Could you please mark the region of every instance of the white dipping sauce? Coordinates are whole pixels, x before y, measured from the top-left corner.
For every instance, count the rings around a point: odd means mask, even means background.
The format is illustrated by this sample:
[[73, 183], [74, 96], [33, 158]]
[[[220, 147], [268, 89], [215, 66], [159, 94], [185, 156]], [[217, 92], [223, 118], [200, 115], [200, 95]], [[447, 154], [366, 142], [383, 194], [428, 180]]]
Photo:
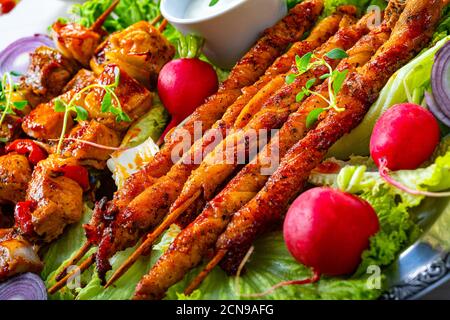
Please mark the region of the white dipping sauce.
[[195, 19], [208, 17], [213, 15], [224, 11], [231, 7], [232, 7], [239, 3], [246, 1], [247, 0], [220, 0], [214, 5], [210, 7], [211, 0], [192, 0], [188, 5], [185, 12], [184, 17], [186, 19]]

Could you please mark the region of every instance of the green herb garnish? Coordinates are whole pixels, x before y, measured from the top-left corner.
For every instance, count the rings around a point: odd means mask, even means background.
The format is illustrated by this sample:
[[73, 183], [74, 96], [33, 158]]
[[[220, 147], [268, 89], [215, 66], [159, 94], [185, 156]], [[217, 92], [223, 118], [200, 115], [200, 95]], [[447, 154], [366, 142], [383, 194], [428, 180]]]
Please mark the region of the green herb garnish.
[[114, 90], [118, 87], [120, 79], [120, 72], [118, 68], [117, 70], [114, 83], [109, 85], [95, 84], [87, 86], [80, 91], [67, 103], [59, 98], [54, 99], [54, 110], [57, 112], [64, 112], [63, 126], [59, 140], [57, 149], [57, 153], [61, 153], [62, 146], [66, 132], [68, 120], [71, 113], [77, 114], [74, 120], [78, 122], [87, 120], [89, 115], [86, 109], [74, 103], [80, 98], [82, 94], [90, 90], [97, 88], [103, 89], [105, 92], [101, 104], [101, 113], [110, 113], [116, 116], [116, 122], [131, 122], [131, 120], [127, 114], [123, 110], [120, 101]]
[[8, 72], [4, 73], [2, 79], [0, 79], [0, 110], [2, 113], [0, 120], [0, 126], [2, 125], [7, 115], [14, 115], [16, 114], [14, 110], [22, 110], [28, 105], [28, 101], [24, 100], [20, 101], [13, 101], [13, 93], [18, 89], [18, 85], [13, 81], [12, 76], [21, 76], [16, 72]]
[[211, 7], [215, 5], [220, 1], [218, 0], [211, 0], [210, 4], [208, 5]]
[[297, 73], [286, 75], [286, 84], [293, 84], [297, 78], [312, 69], [321, 66], [326, 66], [329, 72], [320, 77], [322, 81], [328, 79], [328, 83], [329, 99], [319, 93], [312, 90], [311, 89], [318, 79], [313, 78], [308, 81], [296, 97], [296, 102], [301, 102], [306, 96], [315, 95], [327, 102], [328, 106], [327, 108], [319, 108], [312, 111], [308, 114], [306, 121], [307, 128], [311, 128], [315, 124], [322, 113], [328, 110], [333, 109], [338, 112], [341, 112], [345, 110], [344, 108], [339, 108], [336, 103], [337, 97], [348, 74], [348, 70], [341, 71], [333, 70], [332, 66], [325, 60], [325, 57], [334, 60], [343, 59], [349, 56], [347, 54], [343, 49], [336, 48], [327, 53], [323, 58], [318, 57], [311, 52], [306, 54], [302, 57], [296, 55], [296, 61]]

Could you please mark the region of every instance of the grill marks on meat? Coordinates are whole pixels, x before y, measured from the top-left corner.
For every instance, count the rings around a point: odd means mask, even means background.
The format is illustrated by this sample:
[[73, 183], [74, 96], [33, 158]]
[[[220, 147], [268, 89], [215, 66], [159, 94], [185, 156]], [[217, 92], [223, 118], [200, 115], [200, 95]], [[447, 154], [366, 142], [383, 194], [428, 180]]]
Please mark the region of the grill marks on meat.
[[92, 69], [96, 74], [100, 74], [105, 66], [109, 64], [115, 64], [125, 71], [132, 77], [148, 88], [154, 88], [160, 71], [164, 65], [174, 57], [175, 53], [175, 49], [159, 30], [146, 21], [141, 21], [134, 24], [122, 31], [110, 35], [97, 49], [90, 63]]
[[14, 153], [10, 153], [0, 157], [0, 204], [9, 203], [15, 204], [25, 199], [27, 185], [31, 178], [32, 170], [28, 160], [25, 156]]
[[[236, 213], [225, 234], [223, 234], [217, 244], [217, 250], [224, 249], [229, 250], [221, 266], [230, 272], [234, 273], [245, 253], [257, 236], [271, 228], [271, 226], [280, 222], [289, 204], [302, 189], [310, 173], [324, 158], [328, 150], [338, 139], [358, 125], [371, 105], [376, 99], [380, 91], [393, 73], [420, 51], [429, 40], [439, 16], [439, 4], [435, 1], [421, 1], [421, 4], [409, 3], [396, 26], [391, 37], [372, 60], [356, 72], [351, 74], [338, 98], [339, 106], [345, 106], [346, 110], [342, 113], [330, 112], [320, 124], [290, 150], [284, 159], [280, 167], [261, 191], [251, 202]], [[421, 16], [418, 22], [409, 21], [411, 16]], [[416, 23], [423, 23], [419, 31]]]
[[62, 93], [62, 90], [79, 69], [78, 64], [72, 60], [66, 58], [56, 50], [43, 46], [36, 49], [34, 53], [31, 54], [31, 63], [27, 72], [21, 79], [21, 89], [24, 90], [26, 98], [33, 106], [35, 106], [42, 102], [46, 102]]
[[14, 230], [10, 229], [0, 229], [0, 282], [20, 273], [29, 272], [39, 273], [42, 269], [43, 265], [35, 249], [32, 244], [22, 237], [14, 233]]
[[[207, 156], [198, 169], [193, 172], [186, 183], [181, 194], [172, 206], [172, 210], [179, 208], [197, 192], [201, 190], [206, 200], [210, 200], [215, 195], [217, 190], [230, 176], [238, 166], [238, 158], [240, 151], [244, 150], [249, 158], [248, 150], [256, 150], [256, 146], [261, 142], [254, 133], [263, 130], [279, 129], [286, 121], [290, 113], [296, 111], [300, 106], [296, 101], [296, 93], [301, 90], [309, 79], [314, 78], [318, 79], [327, 72], [326, 67], [320, 66], [298, 77], [293, 84], [285, 84], [266, 101], [261, 109], [249, 122], [243, 129], [229, 136], [223, 141]], [[317, 50], [315, 50], [315, 55], [321, 57], [334, 48], [341, 48], [346, 50], [353, 46], [362, 36], [368, 32], [367, 20], [372, 14], [366, 16], [355, 25], [344, 28], [339, 31]], [[336, 66], [338, 62], [332, 59], [329, 64]]]
[[[305, 184], [310, 173], [324, 158], [329, 148], [343, 135], [349, 132], [361, 121], [369, 107], [375, 100], [381, 89], [393, 73], [410, 59], [428, 42], [440, 15], [442, 4], [439, 0], [408, 1], [407, 6], [388, 41], [367, 64], [350, 74], [338, 98], [339, 105], [346, 108], [345, 112], [338, 113], [330, 111], [317, 127], [311, 131], [287, 153], [280, 166], [257, 196], [241, 209], [236, 215], [244, 228], [237, 228], [229, 234], [239, 241], [233, 244], [233, 248], [244, 248], [255, 239], [258, 234], [274, 223], [279, 222], [288, 205]], [[226, 216], [215, 214], [217, 204], [232, 213], [234, 208], [228, 208], [230, 202], [219, 196], [214, 201], [208, 204], [203, 214], [177, 237], [175, 241], [148, 274], [140, 281], [135, 294], [135, 299], [161, 299], [169, 287], [183, 278], [185, 272], [200, 263], [203, 255], [217, 239], [218, 226], [227, 227]], [[233, 203], [238, 203], [241, 193], [237, 192]]]
[[58, 50], [66, 57], [77, 61], [85, 67], [89, 67], [89, 61], [93, 56], [97, 47], [99, 46], [103, 35], [93, 30], [87, 28], [77, 23], [65, 23], [58, 21], [52, 25], [52, 38], [53, 38]]
[[[214, 124], [213, 128], [205, 133], [204, 137], [196, 142], [189, 151], [185, 153], [181, 160], [172, 167], [167, 174], [158, 179], [132, 200], [123, 201], [128, 196], [119, 190], [118, 195], [123, 197], [116, 197], [116, 210], [120, 204], [127, 207], [123, 210], [119, 210], [112, 223], [104, 233], [104, 236], [99, 245], [99, 250], [97, 256], [97, 268], [101, 275], [111, 268], [107, 260], [118, 251], [134, 245], [143, 233], [159, 224], [174, 201], [179, 195], [183, 185], [192, 171], [198, 167], [198, 159], [219, 143], [221, 138], [227, 135], [227, 129], [231, 129], [239, 113], [247, 102], [260, 105], [269, 96], [268, 92], [276, 91], [272, 87], [278, 86], [280, 78], [284, 84], [284, 74], [271, 82], [273, 78], [288, 71], [294, 62], [296, 54], [305, 54], [325, 41], [324, 39], [335, 33], [343, 15], [339, 13], [328, 18], [320, 24], [318, 28], [314, 29], [311, 36], [306, 40], [296, 45], [284, 55], [277, 59], [255, 85], [247, 87], [238, 100], [228, 108], [223, 118]], [[88, 226], [91, 234], [98, 235], [99, 231], [92, 233], [93, 228]], [[100, 223], [96, 214], [93, 223]], [[350, 7], [345, 12], [352, 12]], [[253, 106], [253, 113], [257, 111]], [[262, 89], [265, 85], [267, 90]]]
[[35, 232], [39, 239], [45, 242], [51, 242], [61, 235], [65, 227], [80, 220], [83, 212], [83, 190], [77, 182], [58, 173], [59, 168], [69, 165], [75, 166], [80, 164], [73, 158], [64, 159], [52, 154], [49, 158], [38, 163], [33, 172], [31, 180], [28, 187], [26, 200], [32, 201], [36, 204], [35, 209], [31, 213], [31, 219]]
[[[27, 135], [33, 138], [40, 140], [57, 139], [61, 134], [63, 123], [64, 113], [54, 111], [54, 99], [52, 101], [38, 105], [34, 110], [23, 119], [22, 128]], [[58, 97], [58, 98], [67, 103], [81, 90], [85, 87], [94, 83], [96, 80], [91, 71], [81, 70], [77, 74], [67, 85], [65, 89], [70, 89], [66, 92]], [[81, 95], [80, 99], [76, 102], [82, 106], [85, 95]], [[68, 125], [69, 130], [74, 124], [72, 118], [69, 118]]]
[[[101, 102], [105, 93], [102, 89], [94, 89], [79, 95], [76, 104], [82, 106], [88, 111], [89, 117], [92, 121], [92, 128], [87, 129], [85, 124], [79, 124], [74, 128], [75, 124], [71, 116], [67, 126], [68, 130], [73, 129], [71, 138], [81, 139], [115, 148], [119, 145], [120, 135], [135, 121], [151, 109], [153, 98], [153, 94], [122, 70], [120, 70], [120, 82], [115, 91], [124, 112], [131, 118], [132, 122], [117, 122], [114, 115], [101, 113]], [[25, 117], [22, 126], [24, 132], [35, 139], [46, 140], [59, 138], [62, 129], [64, 113], [54, 111], [54, 100], [48, 103], [42, 104]], [[114, 83], [118, 66], [112, 65], [106, 65], [101, 75], [96, 79], [89, 71], [80, 71], [76, 77], [66, 86], [69, 90], [58, 98], [67, 103], [85, 87], [96, 83], [107, 85]], [[80, 151], [76, 153], [83, 160], [89, 154], [94, 156], [91, 160], [105, 161], [106, 153], [102, 149], [98, 154], [92, 153], [92, 148], [88, 148], [85, 153], [80, 150], [80, 142], [68, 142], [65, 150], [71, 152], [76, 149]]]
[[109, 203], [107, 216], [115, 216], [122, 205], [130, 201], [155, 182], [157, 178], [161, 177], [169, 171], [173, 164], [172, 157], [177, 151], [182, 152], [179, 148], [183, 143], [184, 135], [179, 132], [187, 132], [190, 137], [189, 147], [195, 142], [194, 129], [195, 123], [202, 123], [202, 134], [213, 126], [216, 121], [221, 118], [229, 106], [235, 102], [241, 95], [241, 89], [254, 83], [263, 75], [265, 71], [285, 50], [289, 44], [298, 40], [313, 24], [323, 9], [323, 0], [310, 0], [302, 3], [293, 8], [285, 18], [273, 27], [268, 29], [256, 44], [238, 63], [231, 72], [229, 77], [221, 86], [216, 94], [212, 96], [192, 114], [183, 127], [178, 130], [174, 130], [159, 153], [140, 171], [129, 178], [127, 182], [127, 187], [116, 194], [113, 202]]

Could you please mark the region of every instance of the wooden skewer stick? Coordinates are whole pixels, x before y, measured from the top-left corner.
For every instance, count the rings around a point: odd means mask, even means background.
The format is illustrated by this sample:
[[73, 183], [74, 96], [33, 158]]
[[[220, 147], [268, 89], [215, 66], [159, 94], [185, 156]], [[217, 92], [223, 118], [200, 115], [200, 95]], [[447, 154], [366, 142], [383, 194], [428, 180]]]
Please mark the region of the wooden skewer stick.
[[95, 255], [93, 254], [87, 259], [77, 268], [73, 271], [65, 276], [64, 278], [59, 281], [47, 291], [51, 295], [55, 293], [61, 289], [65, 286], [66, 286], [68, 280], [74, 276], [78, 272], [82, 273], [90, 267], [95, 261]]
[[64, 268], [55, 278], [56, 282], [61, 280], [67, 275], [67, 271], [70, 266], [75, 265], [81, 260], [90, 249], [92, 246], [91, 242], [86, 241], [84, 245], [80, 248], [74, 257], [68, 262], [67, 263]]
[[162, 32], [165, 30], [168, 24], [168, 21], [165, 19], [164, 19], [159, 27], [159, 31]]
[[207, 265], [196, 277], [189, 285], [185, 290], [184, 293], [187, 296], [191, 295], [201, 284], [204, 280], [219, 262], [223, 259], [227, 252], [227, 250], [219, 250], [212, 260], [207, 264]]
[[192, 204], [200, 195], [202, 191], [198, 191], [192, 198], [187, 201], [180, 207], [170, 213], [166, 218], [153, 232], [149, 233], [144, 241], [137, 249], [117, 270], [108, 281], [104, 288], [107, 288], [113, 284], [135, 263], [143, 253], [149, 250], [153, 244], [155, 240], [179, 218]]
[[155, 26], [159, 21], [163, 18], [161, 14], [158, 15], [158, 16], [154, 18], [151, 22], [151, 25]]
[[114, 11], [118, 4], [119, 4], [120, 0], [115, 0], [107, 10], [98, 18], [90, 28], [91, 31], [97, 32], [101, 29], [109, 15]]

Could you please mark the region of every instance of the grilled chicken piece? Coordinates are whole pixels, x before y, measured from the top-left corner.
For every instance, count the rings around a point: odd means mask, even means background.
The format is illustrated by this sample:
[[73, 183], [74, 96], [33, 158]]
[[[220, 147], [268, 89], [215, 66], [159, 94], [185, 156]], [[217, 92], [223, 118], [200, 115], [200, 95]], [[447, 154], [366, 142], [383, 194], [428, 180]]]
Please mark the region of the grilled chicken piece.
[[[127, 75], [124, 71], [120, 70], [120, 80], [115, 92], [121, 104], [123, 110], [130, 118], [132, 122], [117, 122], [116, 117], [110, 113], [101, 113], [101, 103], [105, 93], [103, 89], [96, 88], [78, 95], [76, 105], [82, 106], [88, 111], [90, 119], [94, 119], [113, 130], [122, 131], [126, 130], [132, 123], [151, 109], [153, 94], [135, 80]], [[23, 122], [22, 127], [25, 133], [33, 138], [42, 140], [55, 139], [59, 138], [62, 129], [64, 113], [54, 111], [54, 100], [48, 103], [40, 105], [27, 116], [25, 118]], [[113, 84], [115, 81], [115, 76], [119, 69], [114, 65], [107, 65], [101, 75], [96, 80], [88, 71], [81, 71], [67, 86], [73, 89], [58, 97], [62, 100], [67, 103], [83, 89], [89, 85], [97, 83], [105, 85]], [[72, 129], [75, 124], [71, 116], [67, 126], [68, 130]]]
[[59, 51], [68, 58], [76, 60], [84, 66], [88, 68], [90, 59], [92, 58], [103, 37], [107, 35], [107, 32], [102, 29], [102, 27], [108, 17], [118, 5], [120, 0], [116, 0], [111, 3], [109, 8], [98, 18], [90, 28], [87, 28], [77, 23], [65, 23], [58, 21], [52, 25], [52, 37]]
[[[116, 122], [116, 116], [110, 113], [103, 113], [101, 110], [101, 102], [105, 94], [105, 90], [97, 88], [88, 93], [85, 99], [84, 104], [85, 109], [89, 112], [89, 117], [96, 120], [101, 123], [114, 130], [121, 131], [128, 129], [131, 123], [137, 120], [151, 109], [153, 97], [152, 93], [128, 74], [126, 71], [113, 64], [104, 65], [103, 71], [98, 78], [98, 83], [105, 85], [114, 84], [115, 80], [116, 74], [120, 72], [120, 81], [118, 87], [114, 90], [121, 104], [122, 109], [130, 118], [131, 122]], [[117, 105], [113, 98], [112, 104]]]
[[114, 148], [120, 146], [120, 138], [117, 132], [94, 120], [87, 122], [83, 122], [73, 128], [72, 132], [70, 133], [69, 138], [76, 139], [80, 141], [68, 141], [63, 148], [63, 153], [68, 157], [72, 157], [85, 163], [88, 161], [90, 165], [102, 170], [105, 166], [105, 161], [108, 160], [112, 151], [111, 149], [104, 149], [89, 145], [83, 142], [89, 142], [108, 147]]
[[49, 242], [61, 235], [65, 227], [80, 220], [82, 216], [83, 208], [83, 190], [77, 182], [58, 173], [58, 169], [68, 165], [78, 165], [78, 163], [74, 158], [64, 159], [54, 155], [38, 163], [32, 175], [31, 181], [28, 188], [26, 200], [34, 202], [34, 209], [31, 213], [31, 221], [36, 235], [45, 242]]
[[[23, 119], [22, 130], [29, 136], [39, 140], [56, 139], [60, 136], [63, 124], [64, 112], [56, 112], [54, 109], [54, 99], [52, 101], [40, 104]], [[58, 97], [58, 98], [67, 103], [81, 90], [85, 87], [94, 83], [95, 83], [96, 79], [91, 71], [81, 69], [77, 74], [64, 88], [65, 93]], [[77, 105], [83, 105], [86, 94], [82, 94], [77, 101]], [[72, 118], [69, 118], [68, 125], [68, 129], [72, 128], [74, 124]]]
[[132, 77], [148, 88], [153, 88], [156, 83], [159, 73], [163, 66], [173, 58], [175, 54], [175, 49], [161, 33], [161, 32], [146, 21], [141, 21], [134, 24], [122, 31], [110, 35], [104, 43], [100, 45], [90, 63], [92, 69], [96, 74], [100, 74], [105, 66], [109, 64], [115, 64], [125, 71]]
[[[338, 105], [345, 107], [345, 111], [341, 112], [330, 111], [322, 122], [288, 152], [278, 169], [258, 195], [237, 214], [246, 228], [236, 229], [233, 238], [238, 240], [237, 250], [248, 248], [247, 239], [251, 243], [256, 235], [264, 229], [277, 223], [290, 202], [303, 187], [310, 173], [324, 158], [328, 150], [338, 139], [358, 125], [391, 75], [422, 49], [429, 40], [439, 18], [443, 3], [439, 0], [410, 0], [389, 40], [369, 62], [348, 77], [338, 98]], [[225, 217], [214, 214], [215, 208], [212, 204], [206, 208], [211, 213], [200, 217], [179, 235], [176, 240], [147, 275], [138, 284], [134, 299], [161, 299], [169, 287], [182, 279], [186, 271], [198, 264], [210, 244], [210, 236], [215, 237], [215, 225], [227, 226], [221, 222]], [[225, 199], [218, 198], [225, 206], [229, 203]]]
[[4, 120], [0, 127], [0, 137], [3, 143], [4, 142], [9, 142], [14, 140], [18, 138], [20, 134], [21, 130], [21, 127], [22, 119], [20, 116], [16, 115], [7, 115]]
[[22, 237], [18, 235], [11, 229], [0, 229], [0, 282], [12, 276], [27, 272], [39, 273], [42, 269], [43, 265], [33, 245]]
[[62, 91], [65, 92], [74, 90], [78, 92], [80, 90], [94, 83], [96, 83], [95, 82], [97, 78], [93, 72], [89, 70], [85, 69], [81, 69], [67, 84]]
[[100, 34], [77, 23], [65, 23], [58, 21], [52, 25], [52, 38], [53, 38], [58, 50], [66, 57], [77, 61], [85, 67], [89, 67], [89, 61], [93, 56], [97, 47], [101, 44], [102, 37], [106, 33]]
[[12, 203], [14, 204], [25, 199], [27, 185], [31, 178], [32, 170], [28, 160], [25, 156], [14, 153], [10, 153], [0, 157], [0, 203]]
[[62, 93], [62, 91], [65, 86], [76, 73], [79, 69], [78, 64], [73, 60], [65, 58], [57, 51], [48, 47], [43, 46], [36, 49], [34, 53], [31, 54], [31, 63], [26, 74], [21, 79], [21, 89], [24, 90], [26, 98], [32, 106], [36, 106], [42, 102], [46, 102]]

